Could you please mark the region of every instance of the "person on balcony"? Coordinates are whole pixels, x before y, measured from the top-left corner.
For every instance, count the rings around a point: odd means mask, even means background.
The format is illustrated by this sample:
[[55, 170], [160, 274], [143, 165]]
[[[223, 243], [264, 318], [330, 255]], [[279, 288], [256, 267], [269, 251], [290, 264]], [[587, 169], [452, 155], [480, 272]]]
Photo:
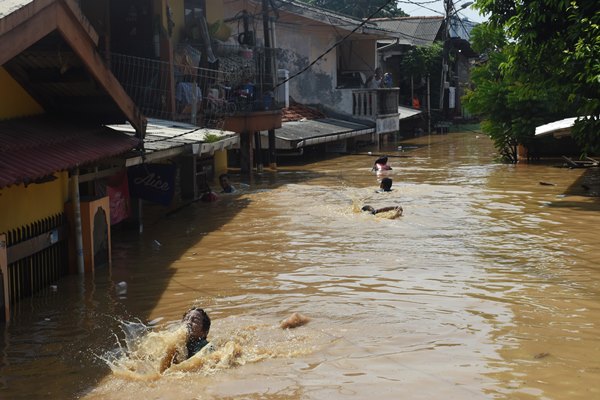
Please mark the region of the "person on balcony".
[[383, 87], [383, 76], [382, 69], [378, 66], [375, 70], [374, 74], [368, 78], [366, 83], [366, 87], [370, 89], [374, 89]]

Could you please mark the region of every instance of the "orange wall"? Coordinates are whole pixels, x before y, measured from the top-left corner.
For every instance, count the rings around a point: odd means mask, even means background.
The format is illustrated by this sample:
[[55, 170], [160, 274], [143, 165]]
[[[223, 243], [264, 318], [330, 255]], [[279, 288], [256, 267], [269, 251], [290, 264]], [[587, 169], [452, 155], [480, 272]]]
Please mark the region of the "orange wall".
[[31, 184], [25, 187], [24, 185], [15, 185], [0, 189], [0, 233], [7, 231], [62, 212], [69, 195], [68, 186], [69, 179], [68, 172], [58, 172], [54, 174], [58, 179], [51, 182], [40, 184]]
[[43, 108], [34, 100], [27, 93], [1, 66], [0, 69], [0, 120], [33, 115], [40, 114], [44, 112]]

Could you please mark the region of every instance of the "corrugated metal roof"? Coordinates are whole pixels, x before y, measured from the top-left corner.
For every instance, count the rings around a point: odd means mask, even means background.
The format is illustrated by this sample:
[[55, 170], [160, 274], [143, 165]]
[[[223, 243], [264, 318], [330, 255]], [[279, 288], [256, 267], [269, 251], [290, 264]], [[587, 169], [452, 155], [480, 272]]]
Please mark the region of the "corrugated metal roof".
[[105, 127], [90, 125], [68, 121], [40, 117], [5, 121], [0, 122], [0, 188], [15, 184], [30, 183], [59, 171], [70, 169], [79, 166], [93, 163], [103, 159], [115, 156], [131, 150], [137, 146], [139, 140]]
[[444, 18], [442, 17], [397, 17], [399, 18], [377, 19], [372, 20], [377, 23], [377, 25], [386, 30], [396, 32], [400, 38], [398, 44], [418, 46], [428, 46], [432, 44], [436, 38], [441, 28]]
[[401, 120], [410, 118], [422, 113], [422, 110], [411, 108], [399, 106], [398, 108], [399, 118]]
[[[148, 152], [158, 151], [193, 144], [202, 143], [207, 141], [207, 136], [212, 135], [220, 136], [223, 140], [230, 137], [237, 137], [236, 132], [205, 128], [201, 128], [195, 125], [181, 122], [156, 119], [148, 119], [144, 141], [144, 149]], [[109, 127], [118, 131], [131, 135], [135, 135], [135, 129], [128, 123], [117, 125], [109, 125]]]
[[[214, 153], [215, 150], [220, 150], [231, 147], [239, 143], [239, 135], [234, 132], [215, 129], [203, 128], [190, 124], [182, 122], [156, 119], [148, 119], [144, 141], [144, 147], [145, 153], [143, 157], [137, 154], [127, 158], [126, 166], [131, 166], [147, 161], [155, 160], [180, 154], [187, 151], [195, 154]], [[135, 135], [135, 129], [128, 123], [108, 126], [111, 128], [131, 136]], [[220, 140], [208, 143], [207, 137], [211, 135], [218, 136]]]
[[14, 12], [28, 4], [33, 2], [33, 0], [0, 0], [0, 19]]
[[578, 117], [573, 117], [556, 121], [543, 125], [536, 127], [535, 131], [535, 135], [537, 136], [554, 135], [555, 137], [566, 136], [570, 135], [571, 129], [575, 123]]
[[372, 133], [375, 129], [374, 127], [353, 122], [329, 118], [321, 118], [323, 119], [294, 121], [283, 123], [281, 128], [275, 131], [276, 138], [279, 143], [278, 148], [294, 149], [319, 143], [329, 142], [360, 135]]

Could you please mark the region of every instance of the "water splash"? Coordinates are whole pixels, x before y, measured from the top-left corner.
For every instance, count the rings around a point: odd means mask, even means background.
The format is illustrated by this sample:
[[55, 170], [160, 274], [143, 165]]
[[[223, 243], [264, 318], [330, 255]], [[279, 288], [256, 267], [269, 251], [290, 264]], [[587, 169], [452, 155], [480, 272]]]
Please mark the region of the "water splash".
[[154, 329], [138, 322], [123, 322], [121, 328], [125, 337], [117, 341], [117, 347], [100, 357], [110, 368], [114, 377], [129, 381], [153, 381], [175, 374], [198, 374], [208, 376], [221, 371], [271, 358], [295, 357], [313, 352], [315, 346], [314, 333], [309, 336], [307, 332], [299, 328], [293, 332], [281, 329], [278, 325], [264, 324], [251, 324], [237, 327], [219, 326], [219, 322], [215, 321], [213, 330], [219, 334], [213, 336], [209, 335], [209, 339], [215, 351], [201, 351], [192, 357], [178, 364], [170, 364], [176, 351], [185, 353], [186, 331], [185, 326], [178, 322]]

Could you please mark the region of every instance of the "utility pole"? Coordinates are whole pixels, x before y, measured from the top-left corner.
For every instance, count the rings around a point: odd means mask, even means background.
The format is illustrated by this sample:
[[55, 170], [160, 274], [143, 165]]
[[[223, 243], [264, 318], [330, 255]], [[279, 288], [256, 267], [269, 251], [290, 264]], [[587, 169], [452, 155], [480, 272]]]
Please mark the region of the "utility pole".
[[[271, 36], [269, 20], [269, 7], [268, 0], [262, 0], [263, 30], [265, 53], [265, 78], [269, 79], [268, 86], [268, 91], [272, 91], [275, 83], [274, 72], [274, 61], [273, 54], [271, 50]], [[275, 130], [273, 129], [268, 130], [268, 159], [269, 167], [273, 169], [277, 169], [276, 154], [276, 141]]]
[[448, 66], [448, 49], [449, 33], [450, 13], [453, 6], [452, 0], [444, 0], [444, 24], [443, 39], [442, 62], [442, 66], [440, 88], [440, 99], [439, 106], [440, 112], [444, 107], [444, 101], [446, 81], [446, 77]]
[[444, 0], [445, 17], [444, 20], [443, 43], [442, 64], [442, 68], [440, 88], [440, 105], [439, 103], [440, 110], [444, 110], [444, 99], [446, 87], [446, 82], [448, 74], [448, 62], [450, 46], [450, 27], [451, 21], [459, 11], [465, 9], [474, 3], [469, 1], [462, 4], [458, 10], [455, 10], [453, 0]]

